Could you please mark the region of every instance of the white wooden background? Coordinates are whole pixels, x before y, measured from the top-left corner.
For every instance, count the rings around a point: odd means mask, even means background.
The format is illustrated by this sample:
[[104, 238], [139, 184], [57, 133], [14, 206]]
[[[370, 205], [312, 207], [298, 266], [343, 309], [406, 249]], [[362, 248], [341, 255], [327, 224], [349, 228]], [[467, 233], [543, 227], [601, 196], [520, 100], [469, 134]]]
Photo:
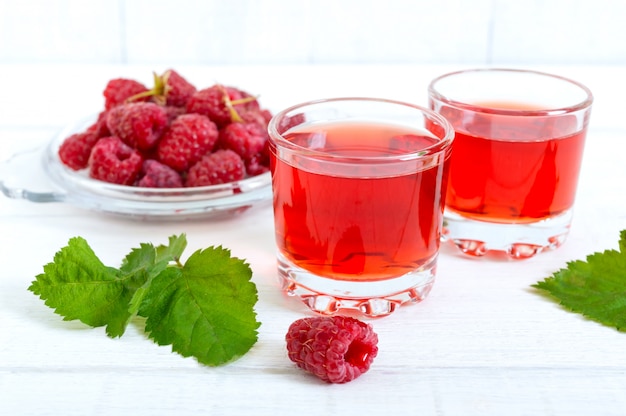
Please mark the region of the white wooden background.
[[620, 0], [314, 0], [0, 0], [0, 64], [26, 63], [149, 64], [189, 65], [274, 64], [423, 64], [474, 64], [497, 65], [536, 64], [626, 64], [626, 1]]

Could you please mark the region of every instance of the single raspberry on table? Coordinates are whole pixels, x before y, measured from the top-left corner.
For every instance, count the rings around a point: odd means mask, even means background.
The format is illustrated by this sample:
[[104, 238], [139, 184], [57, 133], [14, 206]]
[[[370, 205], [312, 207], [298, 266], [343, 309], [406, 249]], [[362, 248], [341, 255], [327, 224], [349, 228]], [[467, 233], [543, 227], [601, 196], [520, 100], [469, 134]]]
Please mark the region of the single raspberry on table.
[[202, 114], [210, 118], [220, 128], [234, 122], [243, 120], [239, 114], [246, 111], [255, 111], [259, 109], [259, 104], [256, 98], [246, 92], [233, 87], [217, 84], [210, 87], [199, 90], [188, 100], [186, 107], [187, 113], [195, 113]]
[[99, 136], [93, 131], [86, 130], [88, 131], [73, 134], [64, 139], [58, 151], [59, 157], [63, 164], [74, 170], [80, 170], [87, 167], [91, 151], [94, 146], [99, 139]]
[[313, 374], [322, 380], [332, 383], [344, 383], [352, 380], [369, 370], [370, 366], [378, 352], [378, 337], [370, 325], [351, 317], [343, 316], [331, 317], [309, 317], [300, 319], [292, 323], [288, 330], [286, 337], [288, 355], [290, 360], [296, 363], [298, 367]]
[[219, 133], [217, 127], [208, 117], [197, 114], [183, 114], [174, 119], [163, 135], [157, 147], [157, 157], [160, 162], [180, 172], [186, 171], [191, 166], [201, 159], [204, 155], [211, 151], [218, 139]]
[[245, 169], [244, 162], [238, 154], [231, 150], [225, 150], [221, 149], [211, 153], [207, 154], [199, 161], [190, 168], [186, 176], [185, 186], [190, 187], [202, 186], [220, 184], [241, 180], [245, 177]]
[[[125, 103], [130, 98], [139, 94], [145, 93], [149, 90], [145, 85], [135, 80], [123, 78], [117, 78], [109, 81], [105, 87], [103, 94], [105, 98], [105, 109], [108, 110], [116, 106]], [[148, 99], [148, 97], [139, 98], [140, 101], [144, 101]]]
[[220, 131], [219, 144], [220, 148], [233, 150], [240, 155], [242, 159], [247, 160], [260, 153], [263, 149], [268, 137], [268, 135], [264, 127], [255, 122], [243, 123], [235, 122], [226, 126]]
[[136, 150], [127, 145], [120, 139], [114, 136], [102, 138], [94, 145], [89, 158], [89, 173], [90, 177], [107, 182], [124, 185], [132, 185], [135, 181], [142, 167], [143, 159], [140, 153]]
[[142, 150], [148, 150], [156, 146], [162, 135], [168, 121], [166, 111], [163, 107], [153, 103], [141, 102], [135, 102], [116, 106], [108, 111], [107, 120], [107, 126], [112, 135], [117, 136], [128, 145], [134, 148]]
[[137, 182], [137, 186], [141, 187], [160, 188], [176, 188], [183, 187], [183, 181], [181, 175], [173, 169], [155, 160], [149, 159], [148, 160], [144, 160], [140, 174], [139, 173], [140, 178]]

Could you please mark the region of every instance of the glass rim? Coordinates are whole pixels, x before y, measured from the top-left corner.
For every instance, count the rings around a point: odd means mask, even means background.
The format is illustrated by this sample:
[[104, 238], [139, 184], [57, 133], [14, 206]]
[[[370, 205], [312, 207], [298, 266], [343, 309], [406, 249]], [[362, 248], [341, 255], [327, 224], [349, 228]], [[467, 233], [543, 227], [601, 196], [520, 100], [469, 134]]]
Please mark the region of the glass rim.
[[[388, 161], [403, 161], [414, 160], [430, 156], [444, 151], [451, 146], [455, 133], [452, 124], [444, 117], [429, 108], [403, 101], [383, 98], [355, 96], [351, 97], [337, 97], [312, 100], [293, 105], [275, 113], [268, 124], [268, 135], [271, 143], [309, 157], [317, 157], [334, 160], [367, 162]], [[296, 110], [327, 103], [340, 102], [349, 102], [347, 101], [369, 102], [383, 104], [390, 104], [412, 109], [419, 111], [426, 118], [434, 119], [445, 131], [444, 137], [437, 137], [437, 142], [431, 145], [412, 152], [379, 156], [356, 156], [336, 155], [323, 151], [312, 149], [296, 144], [284, 138], [284, 134], [278, 131], [279, 121], [283, 119], [290, 113]]]
[[[429, 97], [452, 106], [477, 112], [483, 112], [493, 114], [517, 116], [551, 116], [569, 114], [590, 108], [594, 99], [592, 91], [586, 86], [579, 82], [569, 78], [547, 72], [529, 69], [505, 68], [496, 68], [480, 68], [466, 69], [445, 73], [433, 79], [429, 84], [428, 89]], [[510, 109], [486, 106], [453, 99], [443, 94], [437, 90], [436, 84], [442, 80], [459, 75], [475, 73], [489, 73], [487, 72], [497, 73], [520, 74], [538, 76], [566, 83], [582, 91], [586, 97], [583, 100], [574, 104], [566, 106], [559, 106], [528, 110], [529, 109]]]

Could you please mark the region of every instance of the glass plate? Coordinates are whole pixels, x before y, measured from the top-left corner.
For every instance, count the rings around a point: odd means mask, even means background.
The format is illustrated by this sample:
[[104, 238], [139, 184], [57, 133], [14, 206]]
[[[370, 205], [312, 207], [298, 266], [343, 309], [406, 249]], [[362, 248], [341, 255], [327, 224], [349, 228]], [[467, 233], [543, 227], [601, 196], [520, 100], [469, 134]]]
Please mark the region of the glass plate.
[[17, 153], [0, 165], [0, 189], [7, 197], [39, 203], [52, 202], [64, 202], [83, 208], [99, 212], [152, 219], [152, 218], [183, 219], [193, 217], [211, 217], [238, 213], [271, 200], [271, 177], [269, 172], [242, 180], [225, 184], [188, 188], [174, 188], [162, 189], [127, 186], [107, 183], [89, 178], [86, 172], [72, 170], [63, 165], [58, 156], [58, 149], [65, 138], [76, 132], [82, 131], [96, 120], [96, 115], [82, 119], [66, 127], [46, 145], [33, 150]]

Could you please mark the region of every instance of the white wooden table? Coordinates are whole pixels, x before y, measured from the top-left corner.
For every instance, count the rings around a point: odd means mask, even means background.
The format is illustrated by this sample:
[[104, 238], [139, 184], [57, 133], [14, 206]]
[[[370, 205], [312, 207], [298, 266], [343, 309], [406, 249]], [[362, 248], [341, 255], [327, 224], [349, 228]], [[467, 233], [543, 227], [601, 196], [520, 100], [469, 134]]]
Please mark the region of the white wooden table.
[[[438, 277], [430, 296], [423, 303], [403, 308], [388, 317], [371, 321], [380, 339], [379, 354], [367, 375], [345, 385], [326, 385], [300, 371], [287, 359], [283, 335], [292, 321], [309, 314], [302, 304], [281, 294], [277, 286], [271, 206], [263, 206], [235, 218], [216, 221], [142, 222], [98, 214], [65, 204], [38, 204], [0, 197], [0, 415], [96, 415], [297, 414], [327, 414], [514, 415], [626, 415], [626, 334], [587, 320], [536, 294], [529, 286], [565, 266], [567, 262], [607, 248], [617, 248], [618, 232], [626, 227], [626, 128], [623, 124], [626, 67], [540, 67], [587, 83], [596, 96], [581, 177], [574, 222], [568, 241], [559, 249], [523, 262], [466, 258], [446, 245], [441, 252]], [[206, 368], [148, 340], [139, 325], [131, 324], [122, 339], [109, 339], [102, 330], [63, 320], [26, 289], [37, 273], [72, 236], [84, 236], [104, 262], [115, 267], [128, 250], [142, 242], [165, 243], [171, 234], [188, 233], [188, 254], [196, 249], [221, 244], [250, 263], [259, 292], [258, 317], [262, 324], [258, 343], [240, 360], [221, 368]], [[99, 110], [102, 104], [101, 92], [108, 79], [122, 76], [150, 82], [152, 69], [161, 72], [168, 67], [2, 65], [0, 69], [0, 160], [17, 151], [44, 143], [68, 121]], [[261, 95], [261, 102], [274, 110], [305, 100], [345, 95], [380, 96], [425, 104], [427, 82], [439, 73], [462, 68], [433, 66], [397, 67], [177, 67], [178, 71], [201, 88], [220, 81]]]

